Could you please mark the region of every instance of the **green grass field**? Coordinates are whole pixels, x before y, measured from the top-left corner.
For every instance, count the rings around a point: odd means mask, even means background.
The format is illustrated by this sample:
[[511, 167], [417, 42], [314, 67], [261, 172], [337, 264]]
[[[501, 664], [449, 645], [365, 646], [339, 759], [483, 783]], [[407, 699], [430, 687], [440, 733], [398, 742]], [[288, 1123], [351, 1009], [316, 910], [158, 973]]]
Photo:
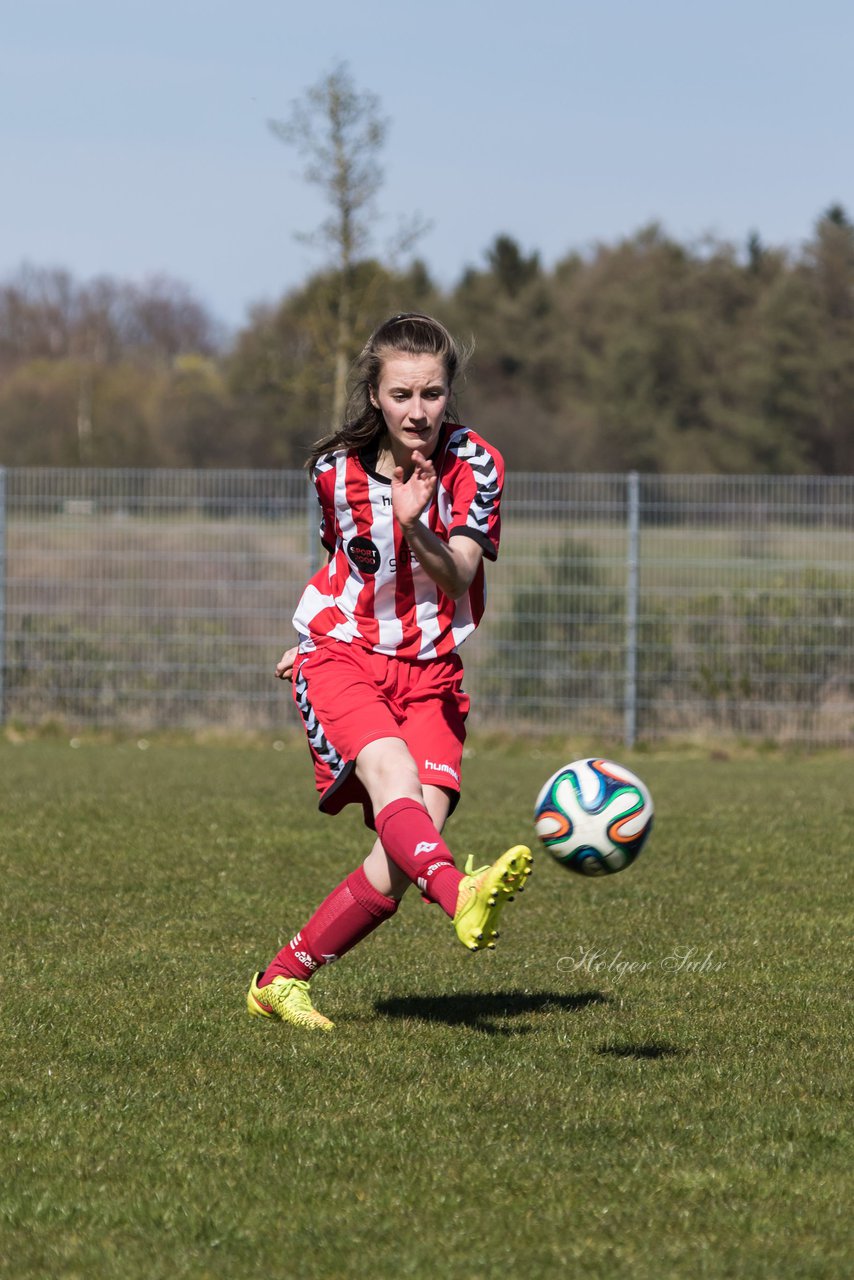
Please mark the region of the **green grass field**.
[[[351, 1280], [420, 1277], [748, 1278], [841, 1277], [852, 1273], [852, 1146], [844, 1125], [850, 1085], [850, 894], [854, 815], [851, 756], [716, 758], [675, 752], [625, 758], [648, 781], [657, 802], [657, 827], [636, 867], [605, 881], [580, 881], [539, 855], [528, 892], [509, 908], [496, 953], [465, 954], [442, 914], [411, 893], [395, 920], [315, 981], [316, 1004], [337, 1022], [333, 1037], [309, 1037], [245, 1016], [247, 982], [363, 853], [367, 839], [355, 816], [332, 820], [316, 815], [305, 748], [112, 744], [0, 741], [0, 891], [2, 895], [2, 1009], [0, 1274], [13, 1280], [178, 1280]], [[572, 753], [519, 744], [479, 745], [466, 764], [465, 799], [447, 831], [452, 848], [484, 859], [512, 842], [533, 840], [530, 807], [540, 783]]]

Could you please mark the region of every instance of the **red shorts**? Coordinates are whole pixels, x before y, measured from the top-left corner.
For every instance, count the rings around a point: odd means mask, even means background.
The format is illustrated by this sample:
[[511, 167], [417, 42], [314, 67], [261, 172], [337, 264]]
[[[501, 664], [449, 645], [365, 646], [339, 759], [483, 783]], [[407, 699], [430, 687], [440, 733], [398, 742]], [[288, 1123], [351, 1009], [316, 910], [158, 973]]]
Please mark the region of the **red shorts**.
[[462, 689], [463, 667], [458, 654], [426, 661], [411, 661], [383, 655], [343, 642], [333, 641], [297, 655], [293, 673], [293, 695], [303, 721], [313, 759], [320, 811], [334, 814], [353, 801], [363, 804], [366, 824], [373, 828], [373, 813], [368, 795], [355, 773], [357, 754], [372, 741], [389, 736], [403, 739], [417, 765], [420, 782], [444, 788], [450, 793], [452, 813], [459, 798], [461, 763], [469, 699]]

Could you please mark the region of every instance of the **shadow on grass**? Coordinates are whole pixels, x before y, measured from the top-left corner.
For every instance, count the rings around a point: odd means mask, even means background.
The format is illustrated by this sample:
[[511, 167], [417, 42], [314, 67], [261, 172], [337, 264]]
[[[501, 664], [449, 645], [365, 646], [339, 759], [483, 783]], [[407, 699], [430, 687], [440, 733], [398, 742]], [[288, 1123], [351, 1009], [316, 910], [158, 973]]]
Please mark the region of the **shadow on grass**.
[[607, 1003], [609, 998], [599, 991], [564, 994], [547, 991], [537, 992], [508, 991], [493, 993], [470, 993], [429, 996], [402, 997], [376, 1001], [375, 1009], [378, 1014], [389, 1018], [412, 1019], [424, 1022], [440, 1022], [450, 1026], [464, 1025], [491, 1035], [526, 1035], [533, 1029], [530, 1025], [502, 1026], [496, 1025], [495, 1019], [511, 1019], [526, 1015], [562, 1010], [575, 1011], [592, 1004]]
[[645, 1059], [657, 1059], [669, 1057], [682, 1056], [686, 1051], [673, 1045], [652, 1042], [641, 1044], [631, 1044], [603, 1046], [596, 1050], [598, 1055], [622, 1058]]

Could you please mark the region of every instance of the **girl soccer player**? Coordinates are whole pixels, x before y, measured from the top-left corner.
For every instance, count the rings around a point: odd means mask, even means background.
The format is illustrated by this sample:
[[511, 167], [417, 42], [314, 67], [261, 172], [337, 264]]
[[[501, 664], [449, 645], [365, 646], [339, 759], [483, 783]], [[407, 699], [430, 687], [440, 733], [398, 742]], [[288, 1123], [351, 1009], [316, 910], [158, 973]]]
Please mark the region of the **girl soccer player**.
[[461, 364], [460, 350], [446, 329], [428, 316], [411, 313], [390, 318], [371, 336], [357, 363], [359, 378], [351, 400], [357, 416], [316, 446], [309, 461], [321, 511], [320, 536], [330, 560], [307, 584], [293, 617], [300, 644], [282, 654], [275, 675], [289, 681], [307, 734], [322, 811], [332, 814], [357, 801], [377, 838], [365, 861], [339, 884], [265, 970], [254, 975], [247, 997], [249, 1013], [327, 1032], [334, 1025], [312, 1006], [308, 982], [317, 969], [342, 955], [393, 915], [411, 882], [447, 913], [461, 942], [472, 951], [494, 946], [500, 912], [530, 874], [531, 853], [524, 845], [511, 848], [488, 867], [459, 871], [440, 831], [459, 798], [461, 759], [469, 701], [462, 689], [462, 664], [456, 650], [481, 620], [485, 598], [483, 558], [497, 558], [504, 468], [500, 453], [472, 430], [454, 423], [450, 395]]

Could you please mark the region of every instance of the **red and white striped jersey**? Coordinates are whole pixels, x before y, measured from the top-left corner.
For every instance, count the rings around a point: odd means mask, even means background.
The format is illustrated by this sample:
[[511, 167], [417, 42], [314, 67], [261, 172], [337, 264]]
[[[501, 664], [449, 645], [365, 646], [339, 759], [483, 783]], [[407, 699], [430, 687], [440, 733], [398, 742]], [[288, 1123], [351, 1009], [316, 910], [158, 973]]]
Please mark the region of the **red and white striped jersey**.
[[[326, 638], [360, 644], [376, 652], [408, 659], [426, 660], [453, 652], [480, 622], [485, 606], [485, 574], [482, 560], [468, 592], [455, 602], [445, 594], [414, 558], [391, 511], [391, 480], [374, 472], [371, 457], [339, 450], [321, 457], [311, 471], [321, 510], [320, 538], [331, 557], [329, 563], [311, 578], [299, 602], [292, 622], [300, 636], [316, 642]], [[444, 423], [432, 460], [437, 472], [437, 491], [420, 518], [444, 542], [457, 535], [475, 538], [490, 561], [497, 557], [500, 533], [500, 501], [504, 479], [504, 464], [500, 453], [475, 432], [463, 426]]]

